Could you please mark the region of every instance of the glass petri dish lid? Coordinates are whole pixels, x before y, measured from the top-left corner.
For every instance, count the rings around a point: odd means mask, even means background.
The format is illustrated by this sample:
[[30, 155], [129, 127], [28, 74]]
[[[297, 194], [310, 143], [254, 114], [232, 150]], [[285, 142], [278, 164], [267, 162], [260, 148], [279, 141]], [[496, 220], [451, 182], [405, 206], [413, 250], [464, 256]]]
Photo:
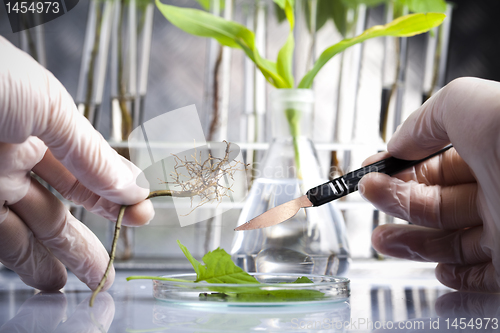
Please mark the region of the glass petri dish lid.
[[[251, 273], [261, 284], [219, 284], [203, 282], [195, 283], [196, 273], [185, 274], [166, 275], [165, 278], [188, 280], [194, 282], [183, 282], [159, 280], [153, 280], [153, 295], [157, 300], [192, 306], [223, 306], [246, 307], [273, 306], [293, 306], [316, 305], [326, 303], [333, 303], [345, 301], [350, 295], [350, 280], [343, 277], [317, 275], [274, 273]], [[301, 277], [307, 277], [313, 283], [292, 283]]]

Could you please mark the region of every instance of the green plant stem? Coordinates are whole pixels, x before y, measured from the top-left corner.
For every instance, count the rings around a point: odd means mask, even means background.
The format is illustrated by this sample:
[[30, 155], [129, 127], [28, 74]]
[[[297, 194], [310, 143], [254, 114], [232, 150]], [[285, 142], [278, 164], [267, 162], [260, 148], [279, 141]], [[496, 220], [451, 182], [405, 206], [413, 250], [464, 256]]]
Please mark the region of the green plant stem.
[[106, 281], [107, 281], [108, 275], [110, 271], [115, 257], [117, 241], [118, 239], [125, 210], [128, 207], [125, 205], [121, 206], [115, 228], [111, 251], [110, 255], [110, 259], [109, 261], [103, 277], [99, 283], [96, 289], [93, 293], [91, 297], [89, 304], [91, 308], [94, 304], [95, 298], [100, 291], [103, 287]]
[[[95, 299], [97, 295], [102, 289], [107, 279], [115, 258], [116, 248], [117, 243], [119, 236], [123, 218], [127, 205], [122, 205], [119, 212], [115, 227], [111, 250], [110, 253], [110, 258], [107, 267], [103, 276], [96, 289], [94, 290], [90, 299], [89, 306], [92, 307], [94, 303]], [[167, 196], [186, 197], [190, 197], [195, 195], [197, 193], [166, 190], [161, 190], [157, 191], [152, 191], [145, 200], [157, 197]]]
[[219, 120], [220, 116], [219, 109], [219, 79], [220, 67], [222, 63], [223, 53], [223, 49], [222, 45], [219, 45], [217, 58], [214, 66], [213, 73], [213, 78], [212, 109], [213, 117], [210, 126], [208, 137], [208, 141], [213, 141], [216, 132], [219, 126]]
[[293, 142], [295, 163], [297, 168], [297, 178], [302, 180], [302, 174], [300, 160], [300, 155], [299, 144], [298, 140], [300, 133], [300, 122], [301, 114], [298, 110], [290, 108], [285, 110], [285, 115], [287, 119], [289, 126]]
[[[122, 34], [123, 22], [123, 17], [126, 4], [126, 0], [121, 0], [121, 9], [119, 17], [118, 30], [118, 71], [117, 75], [118, 87], [118, 99], [120, 107], [122, 118], [122, 140], [124, 140], [128, 137], [132, 130], [132, 116], [131, 112], [128, 107], [127, 102], [131, 97], [127, 95], [126, 87], [126, 83], [123, 76], [124, 63], [123, 54], [123, 38]], [[124, 150], [121, 154], [128, 159], [128, 150]], [[137, 27], [133, 27], [134, 29]]]

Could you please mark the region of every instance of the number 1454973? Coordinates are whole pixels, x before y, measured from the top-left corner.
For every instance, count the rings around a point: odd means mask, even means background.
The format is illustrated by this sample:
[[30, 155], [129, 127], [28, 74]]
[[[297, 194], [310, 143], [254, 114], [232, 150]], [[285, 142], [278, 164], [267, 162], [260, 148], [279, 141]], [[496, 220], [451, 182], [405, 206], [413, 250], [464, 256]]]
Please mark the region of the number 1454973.
[[53, 2], [49, 1], [30, 1], [26, 2], [14, 1], [8, 1], [4, 4], [6, 5], [7, 13], [9, 14], [13, 13], [17, 14], [19, 13], [23, 14], [28, 13], [36, 13], [40, 14], [45, 13], [51, 13], [56, 14], [60, 12], [60, 3], [56, 1]]

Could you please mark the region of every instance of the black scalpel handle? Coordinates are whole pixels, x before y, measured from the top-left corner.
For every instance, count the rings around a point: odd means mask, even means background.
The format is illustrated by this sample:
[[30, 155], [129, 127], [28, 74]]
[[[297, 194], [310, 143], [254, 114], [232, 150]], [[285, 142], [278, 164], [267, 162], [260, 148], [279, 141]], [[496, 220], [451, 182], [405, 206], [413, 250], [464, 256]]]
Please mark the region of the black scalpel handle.
[[333, 180], [313, 188], [309, 190], [306, 194], [308, 198], [314, 206], [319, 206], [347, 195], [353, 192], [357, 191], [360, 179], [365, 175], [372, 172], [380, 172], [391, 176], [444, 152], [453, 146], [449, 145], [439, 151], [422, 159], [409, 161], [391, 157], [376, 162], [346, 174]]

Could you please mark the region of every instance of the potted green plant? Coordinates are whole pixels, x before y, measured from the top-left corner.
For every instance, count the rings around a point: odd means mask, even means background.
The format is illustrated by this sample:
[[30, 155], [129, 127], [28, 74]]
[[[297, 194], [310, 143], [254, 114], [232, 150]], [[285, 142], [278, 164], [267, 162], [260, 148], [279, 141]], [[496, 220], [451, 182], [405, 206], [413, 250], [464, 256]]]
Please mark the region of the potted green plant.
[[[294, 0], [273, 0], [286, 19], [290, 28], [287, 39], [279, 51], [276, 61], [265, 59], [256, 47], [255, 34], [248, 28], [236, 22], [227, 20], [201, 10], [171, 6], [156, 0], [157, 7], [172, 24], [193, 35], [213, 38], [224, 46], [242, 50], [274, 88], [278, 88], [272, 94], [274, 139], [262, 164], [261, 177], [254, 182], [238, 223], [243, 223], [268, 209], [301, 195], [310, 186], [317, 184], [321, 178], [313, 144], [307, 138], [311, 130], [311, 111], [313, 107], [314, 97], [311, 89], [316, 75], [331, 58], [348, 48], [371, 38], [384, 36], [407, 37], [425, 32], [441, 24], [445, 16], [441, 13], [418, 13], [400, 16], [385, 25], [371, 27], [353, 38], [346, 38], [324, 50], [303, 77], [299, 81], [294, 77], [292, 68], [295, 45], [294, 30], [296, 23], [295, 11], [296, 5]], [[236, 235], [231, 252], [237, 264], [249, 271], [330, 274], [343, 273], [347, 267], [349, 254], [342, 215], [332, 204], [306, 213], [302, 212], [286, 223], [262, 230], [240, 232]], [[343, 5], [345, 9], [350, 4], [381, 2], [377, 1], [332, 0], [331, 5]], [[423, 0], [395, 0], [396, 6], [410, 5], [417, 8]], [[348, 22], [342, 22], [342, 12], [334, 21], [340, 31]], [[311, 24], [308, 29], [317, 29]], [[421, 6], [418, 11], [427, 10]]]
[[[442, 23], [445, 17], [443, 13], [419, 13], [401, 16], [386, 25], [369, 28], [361, 34], [353, 38], [347, 38], [325, 49], [318, 58], [312, 67], [301, 80], [297, 83], [292, 73], [292, 64], [295, 45], [293, 30], [295, 25], [294, 0], [273, 0], [283, 10], [290, 25], [290, 32], [285, 43], [279, 52], [275, 62], [262, 57], [256, 47], [254, 33], [244, 26], [236, 22], [230, 21], [201, 10], [190, 8], [183, 8], [164, 4], [156, 0], [156, 4], [160, 11], [172, 24], [189, 33], [197, 36], [214, 38], [222, 45], [242, 50], [254, 63], [271, 85], [279, 89], [310, 89], [317, 74], [331, 58], [349, 47], [371, 38], [385, 36], [407, 37], [426, 32]], [[296, 142], [300, 115], [289, 109], [287, 116], [292, 136]], [[418, 4], [423, 2], [418, 0], [398, 0], [397, 3], [405, 3]], [[300, 161], [297, 143], [295, 142], [297, 166], [300, 170]], [[413, 5], [420, 10], [423, 6]]]

